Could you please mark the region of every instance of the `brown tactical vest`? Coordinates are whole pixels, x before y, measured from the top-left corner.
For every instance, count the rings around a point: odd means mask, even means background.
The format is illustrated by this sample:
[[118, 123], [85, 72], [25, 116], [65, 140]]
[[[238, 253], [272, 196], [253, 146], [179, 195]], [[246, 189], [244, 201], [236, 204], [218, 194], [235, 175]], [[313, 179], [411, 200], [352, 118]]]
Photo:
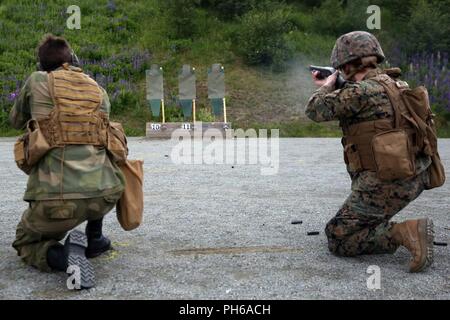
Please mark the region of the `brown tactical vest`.
[[49, 90], [55, 106], [46, 118], [40, 120], [30, 119], [27, 124], [27, 132], [18, 139], [14, 147], [14, 154], [16, 163], [21, 170], [29, 174], [33, 166], [50, 150], [56, 147], [63, 147], [67, 145], [91, 145], [106, 148], [115, 163], [121, 164], [125, 162], [128, 154], [127, 141], [124, 131], [120, 123], [109, 122], [107, 114], [100, 110], [102, 101], [102, 92], [98, 84], [80, 69], [64, 64], [63, 69], [54, 71], [49, 74]]
[[[388, 95], [394, 110], [395, 117], [363, 122], [350, 125], [342, 124], [344, 135], [343, 141], [345, 161], [351, 172], [371, 171], [376, 172], [379, 179], [385, 181], [391, 181], [401, 179], [406, 179], [415, 175], [415, 158], [420, 153], [430, 156], [437, 154], [437, 144], [430, 143], [432, 134], [426, 127], [432, 126], [432, 115], [425, 88], [420, 87], [412, 91], [405, 82], [395, 80], [385, 74], [380, 74], [370, 79], [382, 84]], [[419, 97], [414, 110], [410, 102], [405, 99], [405, 93], [412, 93], [410, 96]]]
[[51, 147], [69, 145], [81, 145], [88, 144], [98, 146], [106, 146], [107, 140], [107, 128], [108, 122], [106, 114], [100, 110], [102, 99], [102, 91], [96, 82], [78, 68], [71, 67], [67, 64], [63, 64], [63, 69], [54, 71], [49, 74], [49, 85], [50, 95], [54, 102], [54, 108], [46, 119], [39, 121], [40, 127], [47, 141]]

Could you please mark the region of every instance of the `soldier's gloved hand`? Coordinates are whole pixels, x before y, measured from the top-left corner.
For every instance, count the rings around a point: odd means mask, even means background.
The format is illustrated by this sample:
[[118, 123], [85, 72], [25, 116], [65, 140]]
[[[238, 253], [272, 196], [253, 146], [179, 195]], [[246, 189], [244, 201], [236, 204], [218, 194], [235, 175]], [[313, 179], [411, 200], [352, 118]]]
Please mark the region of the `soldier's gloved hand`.
[[317, 71], [313, 71], [312, 74], [313, 80], [316, 85], [316, 86], [320, 87], [325, 86], [329, 86], [334, 88], [339, 72], [337, 71], [327, 78], [325, 79], [319, 79], [318, 77], [320, 74], [321, 73]]

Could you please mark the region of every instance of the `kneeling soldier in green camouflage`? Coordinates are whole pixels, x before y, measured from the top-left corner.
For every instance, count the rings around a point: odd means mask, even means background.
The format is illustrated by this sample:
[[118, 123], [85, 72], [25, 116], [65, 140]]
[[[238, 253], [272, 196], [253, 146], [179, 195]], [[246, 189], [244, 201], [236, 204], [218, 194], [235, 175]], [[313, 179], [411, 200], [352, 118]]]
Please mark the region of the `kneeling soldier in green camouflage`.
[[[110, 105], [106, 91], [80, 69], [74, 66], [76, 57], [65, 39], [47, 35], [38, 48], [39, 65], [42, 71], [34, 72], [27, 80], [10, 114], [10, 120], [14, 128], [20, 129], [26, 126], [30, 134], [25, 145], [25, 151], [21, 150], [20, 144], [16, 143], [15, 150], [16, 162], [21, 154], [29, 166], [24, 170], [29, 176], [24, 199], [29, 205], [17, 227], [16, 236], [13, 246], [25, 263], [44, 271], [58, 270], [66, 272], [69, 266], [78, 266], [80, 273], [80, 288], [94, 287], [95, 281], [92, 265], [87, 259], [97, 256], [111, 248], [111, 241], [102, 234], [102, 222], [104, 215], [114, 208], [124, 189], [124, 176], [106, 149], [108, 120]], [[71, 232], [63, 245], [59, 241], [63, 239], [67, 232], [87, 220], [86, 234], [76, 230]]]
[[[325, 227], [330, 251], [338, 256], [354, 256], [366, 254], [394, 253], [400, 245], [409, 249], [412, 256], [409, 268], [410, 272], [418, 272], [423, 270], [433, 262], [433, 225], [430, 219], [407, 220], [401, 223], [394, 223], [389, 220], [426, 190], [436, 186], [430, 186], [429, 168], [432, 163], [431, 156], [438, 157], [437, 142], [430, 146], [432, 133], [428, 132], [430, 139], [419, 129], [422, 122], [431, 127], [433, 123], [427, 99], [424, 98], [420, 107], [424, 110], [423, 120], [400, 99], [402, 92], [411, 91], [406, 83], [397, 79], [402, 71], [398, 69], [380, 70], [377, 65], [386, 59], [377, 39], [370, 33], [357, 31], [341, 36], [337, 41], [332, 53], [331, 62], [337, 72], [325, 79], [321, 79], [319, 72], [313, 72], [313, 80], [319, 88], [311, 98], [306, 109], [307, 116], [317, 122], [339, 120], [344, 136], [342, 141], [347, 168], [352, 181], [352, 192], [336, 215]], [[347, 81], [342, 88], [334, 88], [340, 70]]]

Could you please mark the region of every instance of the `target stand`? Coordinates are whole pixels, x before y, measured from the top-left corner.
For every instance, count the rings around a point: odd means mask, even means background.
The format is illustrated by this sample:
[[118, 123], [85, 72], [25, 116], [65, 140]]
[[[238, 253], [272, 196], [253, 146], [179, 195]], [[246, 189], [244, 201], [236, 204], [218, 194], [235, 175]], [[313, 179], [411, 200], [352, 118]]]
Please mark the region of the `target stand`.
[[[231, 132], [231, 123], [225, 122], [169, 122], [165, 123], [155, 122], [148, 122], [146, 125], [146, 137], [149, 139], [170, 139], [174, 136], [177, 137], [184, 133], [183, 130], [193, 138], [205, 138], [219, 135], [219, 131], [224, 139], [228, 137], [228, 132]], [[178, 131], [174, 134], [177, 129]]]
[[212, 137], [218, 137], [229, 138], [232, 132], [231, 125], [227, 120], [227, 109], [225, 95], [224, 68], [219, 64], [213, 64], [208, 71], [208, 97], [211, 102], [214, 119], [219, 119], [224, 121], [206, 122], [197, 121], [196, 114], [196, 80], [195, 69], [189, 65], [183, 65], [178, 75], [179, 90], [178, 101], [185, 119], [191, 118], [192, 119], [184, 122], [166, 122], [165, 112], [164, 89], [163, 72], [162, 68], [157, 65], [152, 65], [151, 69], [146, 71], [147, 93], [147, 98], [151, 110], [152, 116], [160, 118], [158, 121], [146, 123], [146, 137], [149, 139], [169, 139], [189, 135], [193, 138]]

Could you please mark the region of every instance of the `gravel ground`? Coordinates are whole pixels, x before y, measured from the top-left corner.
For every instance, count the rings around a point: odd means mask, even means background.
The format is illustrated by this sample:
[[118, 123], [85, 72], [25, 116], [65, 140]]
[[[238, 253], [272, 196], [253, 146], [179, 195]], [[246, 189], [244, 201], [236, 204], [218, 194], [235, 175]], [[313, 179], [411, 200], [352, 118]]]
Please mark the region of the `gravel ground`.
[[[15, 166], [12, 155], [14, 139], [0, 139], [0, 191], [2, 198], [0, 209], [0, 299], [450, 299], [450, 247], [435, 247], [435, 264], [427, 271], [420, 274], [407, 274], [408, 252], [401, 248], [393, 255], [366, 256], [354, 258], [338, 258], [328, 252], [323, 230], [326, 223], [337, 211], [349, 192], [350, 183], [341, 158], [341, 147], [338, 139], [280, 139], [280, 173], [272, 176], [262, 176], [258, 165], [174, 165], [170, 157], [174, 141], [149, 141], [139, 138], [130, 139], [131, 158], [143, 158], [145, 162], [145, 220], [140, 228], [131, 232], [122, 231], [113, 212], [106, 217], [105, 231], [112, 240], [115, 250], [93, 260], [97, 275], [97, 286], [89, 291], [75, 292], [66, 290], [64, 273], [42, 273], [22, 263], [11, 246], [16, 226], [26, 205], [22, 200], [27, 178]], [[437, 241], [449, 242], [449, 209], [450, 181], [445, 186], [436, 190], [428, 191], [393, 219], [400, 220], [425, 216], [434, 218]], [[367, 268], [372, 265], [381, 267], [381, 290], [368, 290], [366, 283], [368, 277]], [[440, 145], [442, 157], [450, 173], [450, 140], [441, 140]], [[321, 231], [319, 236], [306, 236], [308, 231]], [[292, 225], [291, 220], [302, 220], [304, 224]]]

